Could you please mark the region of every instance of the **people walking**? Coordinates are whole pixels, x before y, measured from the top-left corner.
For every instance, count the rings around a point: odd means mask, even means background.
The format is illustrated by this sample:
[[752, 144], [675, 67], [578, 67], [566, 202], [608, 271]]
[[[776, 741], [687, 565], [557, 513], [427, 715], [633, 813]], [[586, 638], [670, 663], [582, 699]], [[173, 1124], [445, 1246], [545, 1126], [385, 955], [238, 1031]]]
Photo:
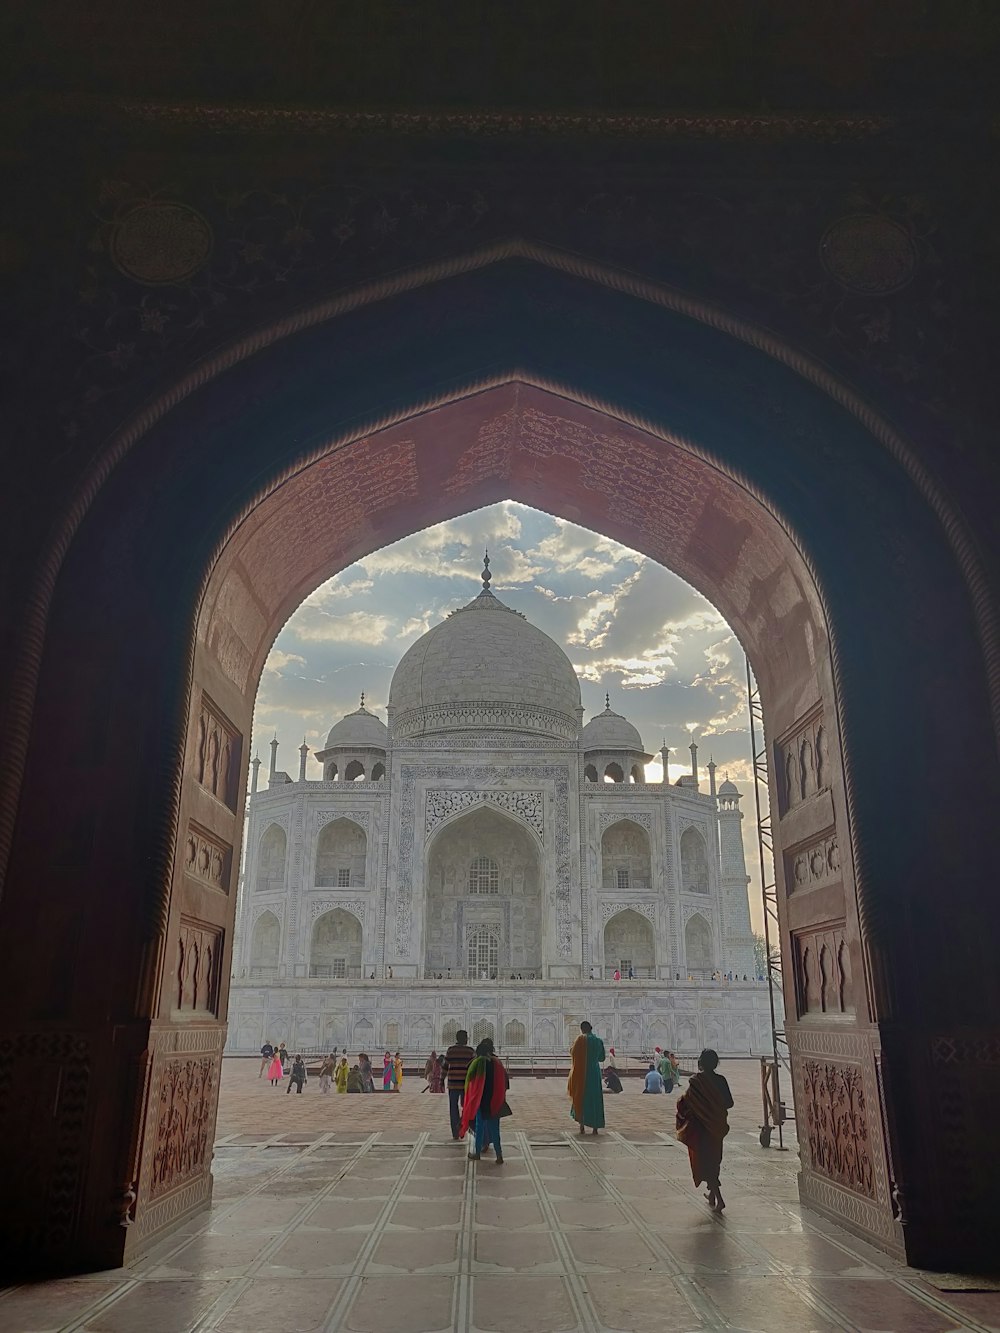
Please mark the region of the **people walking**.
[[709, 1187], [705, 1197], [713, 1211], [722, 1212], [726, 1205], [721, 1193], [720, 1176], [724, 1137], [729, 1133], [728, 1111], [734, 1104], [727, 1080], [717, 1073], [719, 1058], [716, 1051], [710, 1048], [702, 1051], [698, 1061], [698, 1072], [691, 1077], [686, 1092], [679, 1098], [676, 1109], [676, 1137], [687, 1147], [695, 1187], [703, 1182]]
[[399, 1051], [396, 1051], [393, 1060], [395, 1091], [400, 1093], [403, 1080], [403, 1062]]
[[281, 1062], [283, 1071], [286, 1069], [289, 1061], [289, 1056], [284, 1042], [280, 1042], [277, 1050], [277, 1054]]
[[335, 1056], [331, 1053], [325, 1057], [320, 1066], [319, 1072], [320, 1088], [321, 1094], [330, 1094], [335, 1068]]
[[461, 1137], [459, 1132], [466, 1077], [469, 1066], [476, 1055], [468, 1043], [468, 1033], [464, 1030], [457, 1030], [455, 1043], [448, 1047], [444, 1059], [444, 1067], [447, 1083], [452, 1140], [457, 1140]]
[[362, 1084], [362, 1077], [359, 1064], [355, 1064], [351, 1069], [347, 1077], [346, 1084], [346, 1089], [347, 1093], [362, 1093], [364, 1090]]
[[387, 1050], [384, 1055], [383, 1070], [383, 1092], [389, 1092], [393, 1091], [395, 1079], [395, 1074], [394, 1065], [392, 1057]]
[[595, 1135], [605, 1124], [603, 1094], [600, 1065], [606, 1056], [603, 1041], [594, 1034], [590, 1023], [584, 1020], [580, 1025], [581, 1034], [574, 1042], [571, 1054], [572, 1063], [567, 1086], [572, 1105], [570, 1115], [579, 1123], [579, 1132], [584, 1135], [588, 1124]]
[[657, 1069], [655, 1065], [651, 1061], [646, 1072], [643, 1093], [662, 1094], [664, 1091], [664, 1081], [662, 1076]]
[[436, 1051], [432, 1050], [431, 1054], [426, 1063], [424, 1073], [431, 1094], [444, 1092], [444, 1079], [441, 1061]]
[[346, 1092], [349, 1073], [349, 1068], [346, 1055], [341, 1058], [335, 1072], [335, 1080], [337, 1093], [341, 1094]]
[[283, 1069], [280, 1057], [276, 1051], [275, 1051], [272, 1057], [268, 1072], [268, 1075], [271, 1086], [277, 1086], [283, 1076]]
[[496, 1057], [492, 1040], [485, 1037], [476, 1048], [475, 1057], [468, 1067], [459, 1136], [463, 1137], [474, 1122], [475, 1132], [474, 1148], [469, 1153], [469, 1160], [479, 1161], [484, 1148], [491, 1142], [495, 1150], [497, 1164], [504, 1164], [500, 1134], [500, 1119], [503, 1114], [511, 1114], [505, 1100], [509, 1081], [507, 1072], [501, 1061]]
[[266, 1039], [261, 1048], [261, 1062], [258, 1077], [259, 1079], [269, 1067], [274, 1054], [274, 1046]]
[[293, 1058], [288, 1086], [286, 1090], [286, 1095], [290, 1094], [293, 1086], [295, 1086], [297, 1094], [301, 1095], [303, 1089], [303, 1085], [306, 1080], [306, 1069], [301, 1054], [296, 1054]]
[[361, 1093], [373, 1093], [375, 1089], [372, 1067], [370, 1058], [367, 1053], [363, 1052], [359, 1054], [358, 1065], [361, 1082]]

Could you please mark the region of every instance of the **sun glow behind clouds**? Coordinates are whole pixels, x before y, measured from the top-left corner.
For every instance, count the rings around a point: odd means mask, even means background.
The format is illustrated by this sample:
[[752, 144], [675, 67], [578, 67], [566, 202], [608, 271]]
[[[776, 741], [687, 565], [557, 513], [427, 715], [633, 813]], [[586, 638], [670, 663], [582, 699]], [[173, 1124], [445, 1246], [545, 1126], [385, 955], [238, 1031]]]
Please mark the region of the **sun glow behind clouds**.
[[[571, 523], [508, 500], [426, 529], [364, 558], [314, 590], [284, 626], [264, 667], [256, 706], [254, 750], [264, 748], [275, 731], [282, 745], [278, 766], [296, 774], [302, 735], [313, 750], [320, 749], [333, 722], [357, 708], [363, 689], [368, 707], [381, 714], [395, 665], [409, 646], [450, 611], [471, 601], [480, 587], [483, 549], [489, 547], [493, 592], [564, 646], [579, 676], [587, 716], [603, 710], [607, 691], [613, 708], [637, 726], [648, 753], [657, 754], [662, 740], [671, 748], [670, 781], [689, 771], [690, 732], [696, 733], [702, 774], [711, 754], [744, 793], [744, 831], [748, 870], [757, 883], [745, 674], [742, 651], [723, 617], [695, 589], [639, 553]], [[662, 780], [659, 757], [645, 768], [649, 783]], [[319, 766], [310, 758], [306, 776], [319, 778]], [[759, 893], [750, 893], [755, 923]]]

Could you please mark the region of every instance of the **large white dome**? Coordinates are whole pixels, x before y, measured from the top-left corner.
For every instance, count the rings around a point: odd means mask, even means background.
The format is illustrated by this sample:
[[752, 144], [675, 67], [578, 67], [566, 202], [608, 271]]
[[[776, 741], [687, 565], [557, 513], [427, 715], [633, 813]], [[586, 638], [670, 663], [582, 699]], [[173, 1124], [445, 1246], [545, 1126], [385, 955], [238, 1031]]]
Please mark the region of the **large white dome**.
[[392, 734], [398, 739], [467, 730], [513, 730], [574, 741], [579, 730], [580, 687], [574, 668], [563, 650], [541, 630], [498, 600], [490, 590], [488, 568], [484, 573], [484, 587], [479, 596], [421, 637], [404, 655], [394, 673], [389, 694]]

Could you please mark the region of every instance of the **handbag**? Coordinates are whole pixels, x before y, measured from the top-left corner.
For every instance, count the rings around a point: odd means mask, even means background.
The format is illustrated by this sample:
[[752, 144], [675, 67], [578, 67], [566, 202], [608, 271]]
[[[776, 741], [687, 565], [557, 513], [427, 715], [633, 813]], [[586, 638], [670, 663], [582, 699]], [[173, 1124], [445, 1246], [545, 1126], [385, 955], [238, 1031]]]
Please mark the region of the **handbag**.
[[512, 1116], [512, 1111], [505, 1099], [498, 1113], [498, 1119]]

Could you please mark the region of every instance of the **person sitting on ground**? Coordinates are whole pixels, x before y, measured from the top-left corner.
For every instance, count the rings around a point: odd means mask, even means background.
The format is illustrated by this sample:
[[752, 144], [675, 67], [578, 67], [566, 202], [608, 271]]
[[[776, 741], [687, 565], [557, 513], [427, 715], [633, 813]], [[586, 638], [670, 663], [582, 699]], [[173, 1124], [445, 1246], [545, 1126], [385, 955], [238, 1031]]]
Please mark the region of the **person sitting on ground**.
[[606, 1090], [611, 1093], [620, 1093], [624, 1090], [616, 1069], [613, 1065], [605, 1066], [603, 1078]]
[[301, 1095], [303, 1089], [303, 1085], [307, 1078], [305, 1064], [301, 1054], [296, 1054], [292, 1061], [291, 1070], [288, 1087], [286, 1090], [286, 1095], [290, 1094], [293, 1086], [295, 1086], [297, 1094]]
[[362, 1077], [359, 1065], [355, 1064], [351, 1069], [347, 1077], [346, 1089], [347, 1093], [362, 1093], [363, 1089], [362, 1084]]
[[705, 1197], [713, 1211], [722, 1212], [726, 1205], [721, 1193], [720, 1174], [724, 1138], [729, 1133], [728, 1111], [734, 1104], [727, 1080], [716, 1072], [719, 1060], [718, 1052], [705, 1048], [698, 1060], [698, 1072], [690, 1078], [688, 1089], [678, 1102], [676, 1109], [676, 1137], [687, 1147], [695, 1187], [704, 1182], [709, 1187]]
[[643, 1093], [661, 1094], [664, 1090], [664, 1082], [662, 1076], [657, 1070], [654, 1064], [650, 1062], [645, 1079]]

